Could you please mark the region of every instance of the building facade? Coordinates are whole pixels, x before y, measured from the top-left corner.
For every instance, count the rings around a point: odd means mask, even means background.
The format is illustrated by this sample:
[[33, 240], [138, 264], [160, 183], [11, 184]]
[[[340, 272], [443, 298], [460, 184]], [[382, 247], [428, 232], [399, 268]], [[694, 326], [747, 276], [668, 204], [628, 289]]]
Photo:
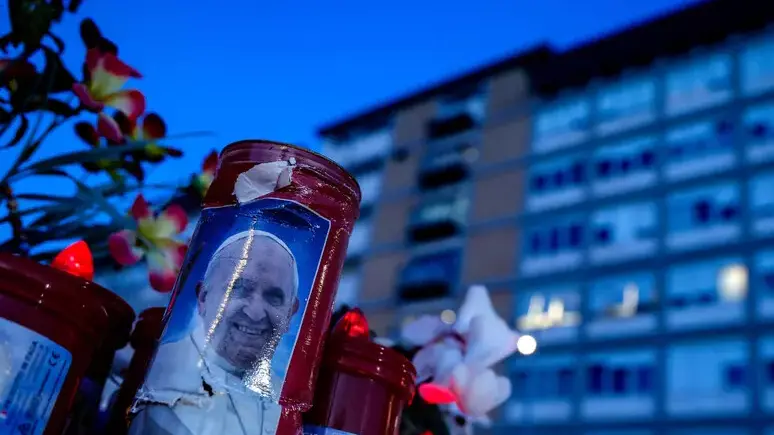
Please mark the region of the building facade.
[[354, 231], [340, 290], [341, 301], [361, 305], [379, 334], [394, 335], [402, 323], [419, 314], [434, 313], [457, 306], [462, 290], [472, 283], [488, 284], [498, 311], [519, 330], [536, 336], [539, 352], [510, 360], [505, 366], [512, 376], [515, 394], [500, 412], [494, 429], [496, 433], [615, 435], [774, 435], [774, 138], [774, 3], [719, 0], [699, 4], [563, 52], [541, 47], [321, 130], [325, 153], [351, 170], [362, 184], [364, 212]]

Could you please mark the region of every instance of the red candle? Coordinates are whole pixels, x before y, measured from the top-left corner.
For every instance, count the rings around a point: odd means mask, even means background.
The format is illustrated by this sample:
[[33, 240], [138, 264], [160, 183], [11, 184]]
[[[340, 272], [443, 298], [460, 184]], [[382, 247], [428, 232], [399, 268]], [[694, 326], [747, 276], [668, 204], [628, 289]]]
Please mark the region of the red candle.
[[367, 323], [359, 310], [353, 310], [345, 315], [334, 330], [328, 342], [315, 394], [315, 401], [311, 410], [304, 415], [304, 434], [317, 435], [395, 435], [399, 433], [400, 419], [403, 408], [412, 400], [415, 390], [415, 369], [409, 360], [398, 352], [370, 341]]
[[135, 402], [130, 433], [145, 433], [158, 426], [171, 432], [182, 428], [195, 435], [218, 434], [262, 435], [294, 433], [300, 428], [287, 422], [299, 420], [295, 414], [311, 407], [317, 370], [322, 356], [323, 344], [350, 233], [359, 210], [360, 191], [353, 177], [338, 165], [318, 154], [286, 144], [263, 141], [243, 141], [227, 146], [221, 154], [217, 171], [203, 204], [203, 210], [165, 318], [165, 330]]
[[103, 345], [114, 343], [116, 330], [110, 328], [114, 323], [115, 306], [109, 291], [91, 282], [22, 257], [0, 252], [0, 374], [0, 407], [0, 433], [60, 434], [66, 427], [78, 387], [94, 364], [105, 356]]

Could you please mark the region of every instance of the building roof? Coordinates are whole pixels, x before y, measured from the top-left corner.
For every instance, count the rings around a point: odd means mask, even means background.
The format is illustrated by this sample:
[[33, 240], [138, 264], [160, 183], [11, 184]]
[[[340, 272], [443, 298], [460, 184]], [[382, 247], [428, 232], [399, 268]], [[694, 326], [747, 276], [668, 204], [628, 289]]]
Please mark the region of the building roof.
[[496, 62], [487, 65], [459, 76], [435, 84], [400, 98], [388, 102], [357, 114], [323, 126], [318, 130], [318, 134], [322, 136], [334, 135], [340, 132], [344, 133], [357, 126], [369, 123], [374, 120], [388, 116], [399, 110], [448, 92], [468, 84], [473, 84], [487, 77], [509, 70], [520, 68], [530, 71], [536, 66], [552, 58], [556, 54], [547, 44], [541, 44], [515, 54]]
[[658, 58], [666, 58], [686, 53], [694, 48], [720, 42], [732, 35], [748, 33], [765, 27], [774, 21], [774, 2], [767, 0], [709, 0], [675, 11], [671, 11], [564, 51], [560, 52], [545, 43], [468, 73], [339, 121], [324, 126], [317, 132], [322, 136], [345, 132], [354, 127], [449, 91], [463, 84], [472, 83], [497, 73], [521, 67], [531, 78], [533, 90], [539, 96], [549, 97], [563, 89], [584, 85], [593, 79], [616, 76], [627, 69], [648, 65]]
[[649, 20], [580, 45], [560, 54], [544, 66], [531, 77], [533, 92], [541, 96], [549, 96], [563, 89], [586, 85], [591, 79], [617, 76], [625, 70], [648, 65], [658, 58], [666, 58], [682, 55], [698, 47], [719, 43], [736, 34], [743, 34], [762, 29], [774, 21], [774, 2], [757, 0], [713, 0], [703, 2], [658, 16]]

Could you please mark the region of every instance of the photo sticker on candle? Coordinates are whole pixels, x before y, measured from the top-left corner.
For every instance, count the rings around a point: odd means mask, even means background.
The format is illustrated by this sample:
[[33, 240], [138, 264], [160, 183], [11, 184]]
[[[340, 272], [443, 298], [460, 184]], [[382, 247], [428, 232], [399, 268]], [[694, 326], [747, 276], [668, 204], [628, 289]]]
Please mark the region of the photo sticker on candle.
[[136, 402], [130, 433], [154, 434], [275, 434], [281, 411], [279, 401], [288, 367], [293, 354], [311, 290], [317, 274], [330, 228], [330, 222], [305, 206], [293, 201], [271, 198], [264, 198], [240, 205], [204, 209], [189, 249], [188, 257], [177, 283], [166, 328]]

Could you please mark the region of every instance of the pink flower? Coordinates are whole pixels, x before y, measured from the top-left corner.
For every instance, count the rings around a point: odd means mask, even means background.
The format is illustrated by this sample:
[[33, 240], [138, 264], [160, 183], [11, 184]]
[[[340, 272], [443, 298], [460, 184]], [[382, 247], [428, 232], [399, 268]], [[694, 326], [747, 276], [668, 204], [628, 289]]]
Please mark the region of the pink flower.
[[141, 78], [141, 74], [123, 62], [113, 54], [104, 52], [94, 48], [87, 51], [84, 82], [73, 85], [73, 90], [85, 107], [95, 112], [101, 112], [106, 107], [112, 107], [122, 112], [131, 119], [136, 119], [145, 111], [145, 96], [137, 90], [121, 90], [127, 81], [131, 78]]
[[147, 202], [142, 195], [138, 195], [131, 208], [131, 214], [136, 222], [136, 230], [125, 229], [111, 235], [108, 240], [111, 256], [120, 264], [126, 266], [135, 264], [146, 256], [148, 264], [150, 284], [153, 289], [162, 292], [167, 292], [173, 289], [177, 276], [182, 266], [187, 248], [186, 244], [175, 239], [186, 227], [189, 221], [185, 212], [179, 205], [171, 205], [158, 215], [154, 215]]

